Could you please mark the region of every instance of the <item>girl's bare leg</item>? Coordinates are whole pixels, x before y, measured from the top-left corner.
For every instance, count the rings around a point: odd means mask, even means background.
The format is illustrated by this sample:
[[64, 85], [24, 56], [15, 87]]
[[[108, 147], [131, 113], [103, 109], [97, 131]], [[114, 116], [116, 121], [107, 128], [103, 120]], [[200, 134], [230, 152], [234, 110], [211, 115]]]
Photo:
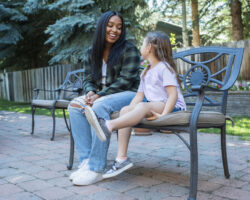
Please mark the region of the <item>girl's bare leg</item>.
[[131, 134], [131, 128], [123, 128], [118, 131], [118, 147], [117, 158], [120, 159], [125, 160], [127, 157], [127, 151], [130, 138]]
[[164, 109], [165, 103], [161, 102], [143, 102], [136, 104], [133, 109], [116, 119], [107, 121], [107, 126], [112, 130], [116, 130], [121, 129], [127, 127], [131, 127], [139, 123], [146, 115], [151, 113], [151, 111], [156, 111], [154, 112], [162, 113], [163, 109]]
[[[118, 146], [117, 159], [124, 160], [127, 158], [127, 151], [130, 138], [131, 134], [131, 127], [126, 127], [128, 128], [125, 128], [118, 130]], [[125, 107], [120, 111], [120, 116], [122, 116], [129, 112], [130, 111], [136, 106], [134, 105], [130, 105]]]

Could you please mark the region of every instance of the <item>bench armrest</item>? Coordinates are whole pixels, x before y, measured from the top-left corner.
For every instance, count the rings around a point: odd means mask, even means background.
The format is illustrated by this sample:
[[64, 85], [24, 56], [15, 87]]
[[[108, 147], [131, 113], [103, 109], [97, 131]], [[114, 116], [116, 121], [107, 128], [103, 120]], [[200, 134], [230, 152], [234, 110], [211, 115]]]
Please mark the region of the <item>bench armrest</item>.
[[60, 91], [60, 89], [56, 88], [58, 89], [52, 90], [38, 88], [34, 88], [33, 91], [35, 94], [33, 98], [33, 99], [37, 99], [39, 97], [40, 91], [53, 93], [57, 96], [56, 98], [57, 100], [58, 95], [57, 95]]

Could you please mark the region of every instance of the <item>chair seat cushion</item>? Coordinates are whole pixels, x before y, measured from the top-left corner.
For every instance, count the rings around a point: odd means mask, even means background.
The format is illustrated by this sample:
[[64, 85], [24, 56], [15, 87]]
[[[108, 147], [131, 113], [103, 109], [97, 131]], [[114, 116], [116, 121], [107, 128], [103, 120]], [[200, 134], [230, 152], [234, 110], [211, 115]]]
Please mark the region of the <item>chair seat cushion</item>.
[[[153, 121], [148, 121], [145, 119], [143, 119], [141, 123], [145, 125], [156, 126], [158, 127], [163, 126], [177, 126], [181, 125], [184, 126], [189, 125], [190, 119], [192, 112], [190, 111], [180, 111], [178, 112], [174, 112], [167, 115], [165, 115], [158, 119]], [[198, 121], [197, 124], [198, 127], [204, 127], [219, 126], [224, 125], [226, 120], [225, 117], [227, 117], [223, 114], [219, 112], [207, 111], [201, 111], [199, 115]]]
[[[54, 100], [32, 100], [32, 105], [38, 107], [47, 108], [51, 108], [53, 106]], [[67, 108], [70, 101], [66, 100], [57, 100], [55, 107], [56, 108], [66, 109]]]
[[[189, 125], [190, 118], [192, 113], [191, 111], [177, 111], [179, 112], [174, 112], [167, 115], [165, 115], [158, 119], [153, 121], [148, 121], [145, 119], [142, 120], [141, 124], [146, 125], [158, 127], [171, 126], [185, 126]], [[207, 111], [201, 111], [198, 120], [198, 127], [204, 127], [219, 126], [224, 125], [226, 120], [226, 116], [223, 114], [219, 112]], [[115, 112], [111, 115], [111, 119], [117, 118], [119, 116], [119, 112]]]

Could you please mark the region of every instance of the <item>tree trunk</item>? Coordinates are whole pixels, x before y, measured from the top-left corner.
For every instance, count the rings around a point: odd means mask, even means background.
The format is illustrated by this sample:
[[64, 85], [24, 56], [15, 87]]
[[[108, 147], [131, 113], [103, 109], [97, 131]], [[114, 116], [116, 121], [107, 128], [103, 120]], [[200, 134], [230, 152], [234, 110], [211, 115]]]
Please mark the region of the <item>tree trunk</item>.
[[200, 46], [200, 42], [199, 25], [199, 21], [198, 4], [198, 0], [191, 0], [192, 10], [192, 25], [193, 31], [192, 29], [193, 37], [193, 46]]
[[234, 41], [243, 40], [243, 27], [241, 13], [242, 13], [241, 8], [241, 2], [238, 0], [231, 0], [230, 4], [232, 20], [232, 33], [233, 39]]
[[188, 37], [187, 25], [186, 18], [186, 0], [182, 0], [182, 32], [183, 46], [185, 47], [189, 46]]

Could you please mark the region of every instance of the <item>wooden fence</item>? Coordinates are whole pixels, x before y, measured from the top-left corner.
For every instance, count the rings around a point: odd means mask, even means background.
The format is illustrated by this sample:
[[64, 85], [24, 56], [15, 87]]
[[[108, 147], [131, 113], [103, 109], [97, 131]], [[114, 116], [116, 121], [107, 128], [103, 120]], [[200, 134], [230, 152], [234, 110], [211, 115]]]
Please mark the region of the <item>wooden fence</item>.
[[[242, 62], [241, 69], [238, 79], [246, 81], [250, 81], [250, 40], [246, 40], [242, 41], [232, 42], [212, 45], [215, 46], [223, 46], [231, 48], [244, 48], [244, 53]], [[225, 67], [226, 63], [227, 63], [228, 57], [227, 55], [223, 55], [216, 61], [207, 66], [211, 67], [210, 68], [212, 73], [217, 71], [219, 70], [214, 68], [218, 67]], [[182, 73], [182, 74], [186, 72], [186, 70], [190, 68], [190, 64], [178, 60], [177, 67], [178, 72]], [[188, 59], [197, 60], [195, 61], [200, 60], [202, 61], [211, 59], [211, 58], [216, 55], [206, 54], [202, 54], [198, 55], [194, 58], [190, 58]], [[187, 48], [179, 48], [173, 52], [178, 52], [193, 48], [194, 47], [189, 47]]]
[[[54, 89], [63, 83], [67, 72], [82, 68], [80, 65], [57, 65], [43, 68], [12, 72], [4, 73], [0, 73], [0, 98], [1, 98], [17, 102], [31, 102], [33, 95], [33, 88]], [[213, 46], [225, 46], [233, 48], [245, 48], [241, 71], [239, 76], [241, 80], [250, 81], [250, 40], [245, 41], [241, 41], [221, 44]], [[218, 62], [220, 63], [214, 63], [210, 66], [212, 71], [214, 67], [220, 66], [225, 64], [227, 60], [227, 56], [223, 56]], [[183, 73], [190, 67], [180, 61], [177, 64], [178, 71]], [[200, 59], [205, 60], [209, 59], [204, 54], [199, 57], [193, 58], [191, 59]], [[177, 52], [182, 51], [189, 48], [181, 48], [176, 50]]]
[[0, 73], [0, 98], [1, 98], [17, 102], [31, 102], [33, 95], [33, 88], [39, 88], [51, 90], [55, 89], [60, 86], [63, 82], [68, 72], [81, 68], [81, 65], [67, 65], [61, 65], [51, 66], [43, 68], [12, 72], [4, 73]]

